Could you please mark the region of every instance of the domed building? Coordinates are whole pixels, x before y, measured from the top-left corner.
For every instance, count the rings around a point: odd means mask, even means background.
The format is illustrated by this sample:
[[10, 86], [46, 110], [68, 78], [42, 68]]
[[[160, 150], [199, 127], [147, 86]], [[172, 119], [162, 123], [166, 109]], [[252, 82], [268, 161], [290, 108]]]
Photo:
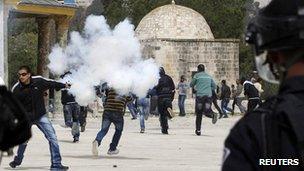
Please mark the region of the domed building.
[[164, 5], [153, 10], [142, 19], [136, 29], [136, 35], [140, 40], [143, 54], [145, 58], [153, 58], [163, 66], [168, 74], [173, 77], [175, 83], [177, 83], [181, 75], [185, 75], [189, 82], [196, 72], [198, 64], [204, 64], [206, 67], [206, 72], [210, 74], [218, 84], [223, 79], [227, 80], [228, 84], [234, 84], [236, 79], [239, 77], [239, 40], [235, 39], [215, 39], [211, 30], [205, 18], [199, 13], [189, 8], [183, 6], [177, 5], [172, 0], [172, 4]]
[[208, 24], [203, 16], [197, 12], [189, 8], [180, 5], [170, 4], [157, 8], [152, 11], [142, 19], [138, 26], [136, 30], [139, 39], [149, 39], [153, 38], [170, 39], [215, 39]]

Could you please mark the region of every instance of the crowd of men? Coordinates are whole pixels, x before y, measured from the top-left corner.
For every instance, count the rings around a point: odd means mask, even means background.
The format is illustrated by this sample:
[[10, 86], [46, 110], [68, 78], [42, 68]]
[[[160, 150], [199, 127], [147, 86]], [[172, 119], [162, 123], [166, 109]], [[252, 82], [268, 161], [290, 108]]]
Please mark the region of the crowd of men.
[[[197, 136], [201, 135], [201, 125], [203, 115], [212, 118], [212, 123], [216, 123], [218, 117], [217, 113], [212, 110], [212, 102], [217, 106], [218, 89], [212, 77], [205, 72], [205, 67], [202, 63], [198, 67], [198, 71], [194, 76], [189, 85], [183, 75], [176, 87], [171, 77], [167, 75], [163, 67], [160, 67], [159, 72], [160, 77], [157, 85], [152, 89], [148, 91], [146, 97], [139, 98], [132, 94], [122, 95], [117, 93], [113, 87], [109, 87], [106, 83], [96, 87], [96, 93], [97, 97], [102, 99], [104, 111], [102, 117], [101, 129], [97, 134], [95, 139], [92, 144], [92, 154], [98, 156], [98, 148], [109, 129], [112, 122], [115, 126], [115, 131], [108, 153], [109, 155], [118, 154], [119, 150], [116, 148], [122, 134], [124, 123], [124, 114], [128, 106], [132, 119], [136, 119], [139, 114], [140, 118], [140, 133], [145, 133], [145, 121], [151, 113], [159, 115], [162, 134], [168, 134], [168, 119], [172, 119], [174, 115], [172, 104], [175, 95], [175, 91], [178, 91], [178, 103], [180, 111], [180, 116], [186, 116], [186, 110], [184, 104], [189, 88], [192, 87], [195, 91], [195, 105], [196, 123], [195, 132]], [[66, 127], [70, 127], [74, 143], [78, 142], [80, 135], [85, 129], [88, 106], [80, 106], [76, 101], [74, 95], [68, 92], [71, 83], [67, 82], [65, 84], [39, 76], [34, 76], [28, 66], [20, 66], [18, 73], [19, 80], [12, 88], [13, 94], [21, 103], [29, 120], [30, 125], [37, 125], [49, 142], [51, 157], [51, 169], [58, 169], [67, 170], [69, 167], [61, 165], [61, 157], [57, 139], [54, 129], [46, 114], [46, 110], [44, 102], [44, 92], [49, 89], [61, 90], [61, 100], [63, 107], [64, 121]], [[252, 82], [243, 80], [244, 81], [237, 81], [237, 91], [232, 90], [236, 105], [243, 109], [240, 99], [236, 100], [242, 91], [242, 85], [244, 85], [244, 94], [248, 96], [248, 109], [254, 109], [260, 101], [258, 91]], [[220, 114], [220, 118], [227, 118], [227, 111], [234, 112], [228, 106], [231, 97], [231, 92], [230, 87], [226, 85], [226, 81], [222, 80], [220, 88], [221, 109], [218, 108]], [[27, 145], [27, 141], [19, 144], [17, 154], [9, 165], [13, 168], [21, 165]], [[60, 77], [63, 78], [72, 72], [67, 72]], [[150, 104], [156, 108], [150, 111]], [[153, 101], [156, 95], [157, 102]]]

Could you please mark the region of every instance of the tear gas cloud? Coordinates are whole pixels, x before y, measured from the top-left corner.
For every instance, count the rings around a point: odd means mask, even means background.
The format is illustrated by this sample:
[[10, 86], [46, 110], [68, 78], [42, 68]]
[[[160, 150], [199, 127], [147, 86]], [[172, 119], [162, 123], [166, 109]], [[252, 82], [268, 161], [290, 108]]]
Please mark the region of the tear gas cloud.
[[72, 86], [69, 92], [76, 96], [76, 101], [83, 106], [87, 104], [95, 99], [95, 93], [94, 86], [99, 85], [104, 82], [107, 82], [109, 86], [114, 88], [121, 95], [129, 94], [130, 91], [140, 97], [144, 97], [149, 89], [153, 88], [158, 83], [159, 75], [159, 67], [153, 59], [144, 60], [141, 55], [140, 44], [137, 38], [135, 38], [134, 27], [127, 19], [120, 23], [112, 30], [111, 30], [103, 16], [94, 16], [92, 15], [87, 18], [83, 34], [76, 32], [72, 32], [70, 36], [70, 42], [64, 49], [56, 45], [49, 56], [50, 63], [48, 66], [51, 71], [52, 72], [59, 75], [69, 70], [73, 73], [63, 78], [62, 82], [71, 82]]

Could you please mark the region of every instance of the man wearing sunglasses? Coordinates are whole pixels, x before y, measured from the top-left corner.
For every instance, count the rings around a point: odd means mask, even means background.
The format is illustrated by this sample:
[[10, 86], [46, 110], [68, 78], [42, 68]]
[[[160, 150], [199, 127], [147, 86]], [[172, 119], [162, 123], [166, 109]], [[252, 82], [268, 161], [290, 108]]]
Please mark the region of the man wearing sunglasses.
[[[68, 170], [68, 167], [61, 164], [61, 157], [58, 143], [55, 131], [51, 123], [47, 117], [46, 112], [44, 101], [44, 92], [49, 89], [53, 88], [57, 90], [64, 88], [69, 88], [69, 85], [57, 82], [53, 80], [47, 79], [40, 76], [32, 76], [31, 69], [27, 66], [20, 66], [18, 73], [19, 81], [13, 86], [12, 91], [13, 93], [23, 105], [25, 109], [26, 113], [30, 120], [32, 125], [34, 124], [42, 131], [49, 143], [51, 156], [51, 170]], [[27, 146], [27, 142], [19, 145], [18, 149], [17, 154], [14, 159], [9, 165], [13, 168], [17, 166], [21, 165], [24, 155], [25, 150]]]
[[256, 58], [256, 66], [260, 77], [267, 81], [274, 83], [278, 83], [280, 87], [278, 94], [262, 103], [259, 107], [247, 113], [232, 129], [225, 142], [225, 146], [224, 161], [222, 171], [265, 171], [304, 171], [304, 121], [304, 36], [304, 0], [272, 0], [266, 7], [262, 8], [254, 19], [248, 25], [246, 36], [246, 41], [254, 47]]

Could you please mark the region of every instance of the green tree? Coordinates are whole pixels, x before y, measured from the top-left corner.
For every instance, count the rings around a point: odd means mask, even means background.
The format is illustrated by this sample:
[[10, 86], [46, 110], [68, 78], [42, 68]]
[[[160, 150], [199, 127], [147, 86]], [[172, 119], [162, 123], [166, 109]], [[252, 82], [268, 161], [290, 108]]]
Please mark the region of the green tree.
[[38, 28], [34, 18], [24, 18], [20, 19], [16, 18], [12, 18], [10, 17], [8, 21], [8, 35], [11, 36], [17, 35], [23, 33], [38, 33]]
[[171, 2], [170, 0], [135, 0], [131, 1], [127, 1], [127, 6], [129, 9], [128, 13], [130, 19], [135, 26], [136, 27], [144, 16], [148, 14], [149, 12], [158, 7], [168, 4], [172, 3]]
[[94, 0], [91, 4], [87, 9], [86, 12], [86, 16], [93, 15], [104, 15], [104, 6], [110, 3], [110, 0]]
[[16, 75], [19, 67], [22, 65], [29, 65], [33, 70], [33, 72], [36, 72], [37, 64], [37, 56], [38, 50], [37, 46], [38, 42], [38, 27], [36, 23], [34, 18], [27, 18], [23, 19], [13, 18], [8, 19], [8, 66], [9, 74], [8, 72], [9, 80], [9, 86], [11, 87], [18, 79]]
[[9, 73], [9, 84], [10, 88], [16, 82], [18, 78], [17, 77], [18, 68], [23, 65], [27, 65], [30, 66], [34, 73], [36, 72], [37, 64], [37, 54], [38, 50], [37, 48], [38, 38], [37, 34], [31, 32], [29, 33], [21, 33], [17, 35], [9, 37], [8, 42], [9, 49], [8, 53]]
[[126, 18], [129, 17], [129, 14], [126, 1], [124, 0], [114, 0], [116, 1], [111, 1], [113, 2], [105, 6], [104, 14], [107, 20], [107, 22], [110, 26], [111, 28], [115, 27], [118, 23], [122, 21]]

